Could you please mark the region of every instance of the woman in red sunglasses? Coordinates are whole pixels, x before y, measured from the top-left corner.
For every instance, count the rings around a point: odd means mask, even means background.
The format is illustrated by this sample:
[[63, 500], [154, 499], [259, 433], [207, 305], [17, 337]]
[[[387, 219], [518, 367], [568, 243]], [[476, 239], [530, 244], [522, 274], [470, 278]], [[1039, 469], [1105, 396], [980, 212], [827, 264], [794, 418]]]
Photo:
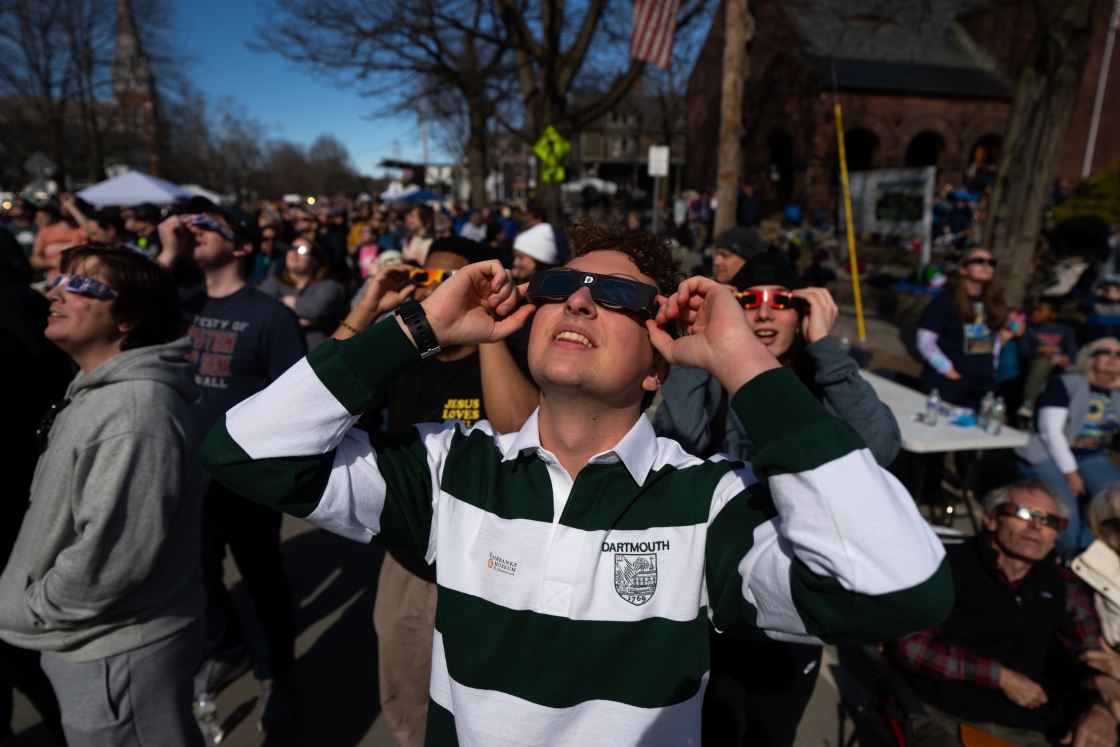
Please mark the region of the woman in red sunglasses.
[[[880, 466], [893, 462], [902, 444], [894, 415], [878, 398], [871, 386], [859, 376], [857, 362], [844, 354], [830, 335], [840, 313], [827, 289], [809, 288], [781, 254], [764, 252], [753, 256], [731, 280], [751, 329], [785, 367], [791, 368], [826, 407], [855, 428]], [[703, 713], [744, 712], [751, 728], [766, 733], [761, 739], [774, 747], [792, 747], [798, 723], [812, 693], [820, 664], [821, 646], [757, 639], [733, 628], [723, 635], [712, 637], [712, 672]], [[696, 369], [674, 367], [661, 390], [664, 398], [654, 414], [656, 435], [675, 439], [689, 452], [704, 459], [718, 452], [749, 462], [755, 451], [741, 421], [728, 406], [728, 395], [711, 375]], [[775, 678], [789, 684], [758, 693], [755, 683], [746, 682], [741, 668], [722, 671], [723, 663], [746, 660], [764, 662], [783, 673]], [[705, 718], [704, 733], [719, 743], [730, 725]], [[739, 687], [751, 694], [744, 701]], [[727, 688], [729, 678], [738, 684]], [[708, 707], [715, 700], [721, 705]]]

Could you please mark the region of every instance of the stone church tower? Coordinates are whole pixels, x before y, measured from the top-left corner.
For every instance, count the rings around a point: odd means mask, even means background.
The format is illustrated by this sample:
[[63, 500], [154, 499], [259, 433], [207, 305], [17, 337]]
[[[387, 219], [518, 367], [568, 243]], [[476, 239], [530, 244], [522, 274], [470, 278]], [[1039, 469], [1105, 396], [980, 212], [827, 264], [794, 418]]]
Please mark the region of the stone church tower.
[[141, 49], [130, 0], [116, 0], [116, 46], [112, 61], [112, 78], [117, 107], [118, 127], [124, 132], [135, 136], [143, 153], [148, 173], [154, 176], [160, 176], [161, 155], [164, 149], [165, 134], [150, 62]]

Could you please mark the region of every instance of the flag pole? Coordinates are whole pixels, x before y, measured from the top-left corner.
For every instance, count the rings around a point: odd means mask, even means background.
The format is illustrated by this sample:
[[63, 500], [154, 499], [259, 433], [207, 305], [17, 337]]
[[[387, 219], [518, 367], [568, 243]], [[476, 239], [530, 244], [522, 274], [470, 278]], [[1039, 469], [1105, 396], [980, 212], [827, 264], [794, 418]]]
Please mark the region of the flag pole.
[[838, 101], [834, 105], [834, 109], [838, 142], [842, 189], [845, 208], [846, 228], [847, 240], [858, 328], [859, 340], [864, 343], [866, 336], [860, 288], [852, 214], [848, 174], [846, 162], [845, 142], [841, 111], [841, 106]]

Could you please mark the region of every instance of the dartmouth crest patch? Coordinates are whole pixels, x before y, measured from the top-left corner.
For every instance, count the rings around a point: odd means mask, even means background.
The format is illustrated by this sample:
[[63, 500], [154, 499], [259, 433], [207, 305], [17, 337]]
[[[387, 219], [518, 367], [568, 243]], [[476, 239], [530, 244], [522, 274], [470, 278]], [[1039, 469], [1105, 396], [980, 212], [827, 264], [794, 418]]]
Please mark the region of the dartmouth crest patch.
[[614, 576], [616, 591], [624, 600], [634, 605], [642, 605], [649, 601], [655, 592], [657, 584], [657, 553], [646, 554], [615, 554]]

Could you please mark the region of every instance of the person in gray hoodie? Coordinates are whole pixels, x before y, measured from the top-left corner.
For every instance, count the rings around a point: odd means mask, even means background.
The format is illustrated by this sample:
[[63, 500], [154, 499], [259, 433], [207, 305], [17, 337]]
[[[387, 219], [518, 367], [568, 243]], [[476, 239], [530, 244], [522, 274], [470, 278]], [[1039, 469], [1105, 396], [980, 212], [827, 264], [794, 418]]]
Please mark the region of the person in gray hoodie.
[[201, 654], [204, 598], [199, 566], [201, 515], [196, 448], [189, 403], [200, 395], [185, 359], [191, 348], [188, 339], [176, 340], [179, 321], [176, 290], [168, 272], [138, 253], [102, 245], [85, 245], [68, 250], [46, 296], [51, 303], [45, 336], [73, 358], [80, 369], [61, 401], [50, 408], [38, 432], [42, 451], [36, 469], [28, 508], [8, 564], [0, 577], [0, 639], [16, 646], [43, 652], [41, 665], [54, 686], [61, 707], [63, 729], [70, 747], [201, 746], [201, 735], [191, 714], [191, 674]]
[[[826, 408], [853, 426], [876, 461], [884, 467], [895, 459], [902, 445], [899, 427], [892, 413], [858, 372], [858, 365], [839, 348], [830, 335], [840, 312], [827, 289], [809, 288], [782, 255], [757, 250], [731, 279], [752, 330], [783, 365], [792, 369]], [[820, 666], [822, 646], [770, 640], [733, 627], [723, 634], [711, 636], [711, 673], [702, 716], [704, 742], [739, 744], [749, 728], [752, 743], [781, 747], [792, 747], [799, 721], [812, 694]], [[654, 415], [656, 435], [674, 439], [689, 452], [704, 459], [718, 453], [747, 462], [754, 460], [754, 447], [741, 421], [728, 406], [728, 395], [710, 374], [699, 370], [674, 366], [661, 390], [663, 398]], [[756, 682], [740, 662], [749, 661], [774, 673], [765, 683]]]

